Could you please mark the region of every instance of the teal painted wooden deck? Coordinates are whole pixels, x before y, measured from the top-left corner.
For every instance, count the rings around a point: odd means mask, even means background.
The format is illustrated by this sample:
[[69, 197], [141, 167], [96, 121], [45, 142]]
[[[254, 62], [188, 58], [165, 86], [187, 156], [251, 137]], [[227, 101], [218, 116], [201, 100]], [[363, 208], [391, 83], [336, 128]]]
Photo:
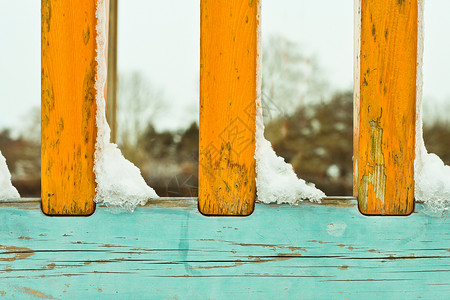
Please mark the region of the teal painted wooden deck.
[[354, 201], [327, 201], [324, 205], [303, 204], [296, 206], [258, 204], [251, 217], [205, 217], [199, 213], [194, 200], [154, 201], [132, 213], [114, 213], [100, 206], [92, 217], [47, 217], [42, 214], [37, 201], [0, 203], [0, 295], [6, 299], [13, 298], [82, 299], [109, 299], [113, 296], [123, 299], [210, 299], [293, 299], [369, 299], [376, 298], [399, 299], [437, 299], [448, 298], [450, 294], [450, 221], [446, 218], [435, 218], [425, 215], [418, 204], [415, 213], [407, 217], [366, 217], [359, 213]]

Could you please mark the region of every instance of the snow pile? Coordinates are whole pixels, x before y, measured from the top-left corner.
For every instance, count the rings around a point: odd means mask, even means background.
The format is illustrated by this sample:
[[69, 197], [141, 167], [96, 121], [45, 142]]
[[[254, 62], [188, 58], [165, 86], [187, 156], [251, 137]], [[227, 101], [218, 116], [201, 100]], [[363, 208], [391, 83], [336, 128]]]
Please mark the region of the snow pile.
[[[257, 92], [256, 107], [257, 111], [256, 120], [256, 148], [255, 152], [256, 166], [256, 184], [258, 201], [264, 203], [282, 203], [295, 204], [302, 200], [307, 200], [316, 202], [320, 202], [325, 195], [323, 192], [315, 188], [314, 184], [309, 184], [297, 177], [291, 164], [285, 162], [283, 158], [276, 155], [269, 141], [264, 138], [264, 128], [261, 101], [261, 32], [260, 28], [261, 24], [261, 20], [259, 20], [258, 37], [258, 51], [257, 55], [258, 59], [257, 76]], [[258, 15], [260, 17], [261, 6], [259, 2]]]
[[95, 84], [97, 109], [96, 115], [97, 133], [97, 137], [95, 151], [95, 161], [94, 170], [97, 184], [95, 202], [132, 211], [139, 205], [144, 205], [149, 199], [158, 197], [155, 191], [150, 187], [146, 183], [137, 167], [129, 161], [124, 158], [121, 152], [116, 145], [110, 142], [110, 128], [106, 120], [106, 110], [105, 91], [107, 72], [106, 56], [107, 32], [107, 12], [105, 0], [98, 0], [96, 13], [97, 21], [96, 31], [97, 55], [96, 60], [98, 64], [97, 77]]
[[422, 72], [424, 43], [423, 34], [424, 23], [423, 20], [423, 8], [424, 1], [419, 1], [419, 16], [418, 43], [417, 92], [416, 115], [417, 115], [416, 124], [416, 148], [415, 171], [415, 199], [424, 203], [425, 208], [425, 212], [435, 215], [441, 215], [450, 209], [450, 166], [446, 166], [437, 155], [427, 152], [424, 142], [423, 137], [422, 108], [422, 98], [423, 76]]
[[256, 182], [258, 201], [264, 203], [282, 203], [295, 204], [303, 200], [308, 200], [314, 202], [320, 202], [325, 195], [321, 190], [315, 188], [314, 184], [308, 183], [297, 177], [291, 164], [285, 162], [283, 158], [276, 155], [269, 141], [264, 138], [264, 127], [262, 123], [262, 112], [259, 104], [259, 109], [257, 121], [261, 125], [257, 125], [256, 138], [256, 150], [255, 154], [256, 162], [256, 171], [257, 175]]
[[9, 171], [6, 163], [6, 159], [5, 159], [0, 150], [0, 200], [5, 200], [9, 199], [20, 198], [20, 196], [16, 188], [12, 185], [11, 180], [11, 175]]

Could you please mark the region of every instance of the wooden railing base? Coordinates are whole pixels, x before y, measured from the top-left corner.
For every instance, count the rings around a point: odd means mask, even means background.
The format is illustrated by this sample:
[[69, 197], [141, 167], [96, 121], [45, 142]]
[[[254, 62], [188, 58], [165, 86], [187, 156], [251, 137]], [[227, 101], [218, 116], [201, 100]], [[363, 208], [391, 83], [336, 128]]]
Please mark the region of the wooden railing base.
[[331, 200], [352, 205], [336, 205], [325, 201], [319, 205], [305, 202], [297, 206], [256, 204], [255, 212], [250, 217], [204, 217], [198, 212], [195, 199], [152, 200], [147, 207], [138, 209], [133, 213], [114, 213], [100, 206], [91, 217], [83, 218], [64, 217], [52, 218], [43, 217], [38, 199], [0, 203], [1, 236], [0, 257], [0, 292], [5, 298], [110, 299], [115, 296], [124, 299], [172, 298], [269, 299], [288, 299], [300, 296], [306, 299], [352, 299], [384, 297], [389, 299], [410, 298], [445, 299], [449, 291], [448, 265], [450, 261], [450, 247], [448, 241], [450, 219], [428, 217], [418, 205], [413, 217], [366, 217], [359, 214], [354, 199]]

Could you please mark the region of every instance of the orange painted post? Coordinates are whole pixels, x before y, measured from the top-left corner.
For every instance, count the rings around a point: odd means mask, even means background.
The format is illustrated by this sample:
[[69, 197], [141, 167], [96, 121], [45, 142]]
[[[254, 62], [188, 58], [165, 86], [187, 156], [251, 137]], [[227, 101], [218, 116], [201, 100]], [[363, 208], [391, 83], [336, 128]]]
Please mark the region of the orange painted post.
[[42, 209], [45, 214], [52, 215], [89, 215], [94, 213], [95, 179], [93, 170], [96, 133], [95, 116], [96, 109], [94, 84], [96, 76], [96, 64], [95, 60], [96, 52], [96, 19], [95, 15], [96, 1], [90, 0], [41, 0], [41, 59], [42, 63], [41, 78], [41, 125], [42, 129], [41, 142]]
[[414, 211], [414, 177], [416, 101], [416, 73], [417, 51], [418, 9], [417, 0], [361, 0], [361, 33], [359, 79], [360, 92], [355, 99], [355, 127], [356, 133], [354, 152], [355, 192], [358, 198], [359, 208], [364, 215], [408, 215]]
[[255, 181], [255, 129], [257, 86], [257, 29], [259, 25], [259, 0], [244, 1], [238, 0], [214, 1], [201, 0], [201, 42], [200, 65], [200, 113], [199, 164], [199, 210], [205, 215], [250, 215], [254, 208], [256, 182]]

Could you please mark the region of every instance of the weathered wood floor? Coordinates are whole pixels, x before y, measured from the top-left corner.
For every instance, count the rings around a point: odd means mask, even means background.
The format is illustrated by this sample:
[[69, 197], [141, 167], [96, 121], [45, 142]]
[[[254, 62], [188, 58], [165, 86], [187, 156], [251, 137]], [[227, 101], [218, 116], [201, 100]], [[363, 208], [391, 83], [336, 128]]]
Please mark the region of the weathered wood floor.
[[116, 296], [121, 299], [193, 299], [347, 299], [367, 299], [376, 298], [399, 299], [442, 299], [450, 297], [450, 223], [449, 219], [431, 217], [423, 213], [419, 205], [410, 217], [366, 217], [359, 214], [354, 201], [329, 202], [324, 205], [302, 204], [298, 206], [258, 205], [251, 217], [206, 217], [198, 213], [194, 200], [155, 201], [133, 213], [114, 213], [100, 206], [92, 217], [47, 217], [42, 214], [37, 201], [6, 203], [0, 204], [0, 295], [5, 298], [90, 299], [109, 298]]

